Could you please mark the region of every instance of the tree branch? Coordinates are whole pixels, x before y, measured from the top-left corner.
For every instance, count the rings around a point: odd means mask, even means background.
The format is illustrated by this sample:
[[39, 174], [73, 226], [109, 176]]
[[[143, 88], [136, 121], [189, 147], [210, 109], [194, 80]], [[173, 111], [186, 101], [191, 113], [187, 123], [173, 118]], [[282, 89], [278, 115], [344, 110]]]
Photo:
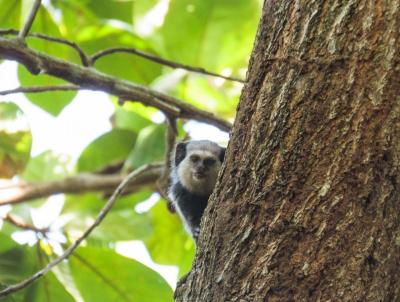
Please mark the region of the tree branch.
[[[36, 183], [23, 182], [7, 186], [0, 187], [0, 206], [10, 204], [15, 204], [43, 197], [50, 196], [54, 194], [61, 193], [77, 194], [85, 192], [97, 191], [112, 192], [124, 178], [124, 175], [107, 175], [85, 174], [81, 174], [76, 176], [56, 181]], [[127, 191], [133, 192], [144, 186], [155, 186], [157, 181], [163, 173], [164, 169], [163, 164], [152, 164], [147, 170], [133, 179], [129, 184]]]
[[[77, 51], [81, 60], [82, 64], [85, 66], [89, 66], [89, 60], [88, 58], [82, 49], [74, 42], [65, 39], [59, 38], [54, 37], [39, 33], [29, 33], [26, 37], [31, 37], [49, 41], [67, 45], [71, 47]], [[19, 31], [14, 29], [6, 29], [4, 30], [0, 30], [0, 35], [18, 35]]]
[[24, 26], [20, 32], [19, 33], [18, 37], [23, 40], [27, 35], [29, 32], [34, 20], [37, 13], [39, 9], [41, 4], [41, 0], [35, 0], [35, 1], [28, 17]]
[[127, 100], [138, 101], [149, 106], [155, 107], [172, 117], [177, 118], [192, 119], [213, 125], [224, 131], [228, 131], [231, 127], [231, 123], [217, 117], [213, 114], [195, 107], [175, 98], [142, 86], [131, 83], [100, 72], [92, 68], [83, 67], [39, 52], [22, 45], [16, 40], [0, 38], [0, 55], [7, 59], [17, 61], [22, 64], [33, 74], [44, 73], [60, 78], [77, 85], [85, 89], [103, 91], [110, 94]]
[[75, 91], [80, 89], [80, 87], [75, 85], [56, 85], [52, 86], [40, 86], [24, 87], [20, 87], [13, 89], [2, 91], [0, 91], [0, 95], [5, 95], [17, 93], [38, 93], [52, 91], [71, 91], [69, 90]]
[[0, 297], [4, 297], [24, 288], [31, 284], [46, 274], [54, 267], [67, 258], [73, 253], [83, 240], [85, 240], [91, 233], [101, 222], [105, 217], [110, 210], [117, 199], [123, 192], [125, 188], [130, 182], [138, 177], [149, 169], [154, 167], [151, 165], [146, 165], [134, 171], [127, 176], [120, 184], [109, 199], [98, 215], [96, 219], [90, 226], [72, 245], [67, 248], [61, 256], [48, 263], [47, 266], [40, 270], [30, 277], [16, 284], [9, 286], [4, 289], [0, 291]]
[[232, 81], [243, 83], [246, 81], [238, 78], [221, 75], [213, 72], [210, 72], [200, 67], [195, 67], [168, 60], [133, 48], [121, 47], [117, 47], [115, 48], [111, 48], [100, 51], [91, 56], [90, 60], [92, 65], [100, 58], [107, 55], [119, 52], [134, 54], [147, 59], [154, 62], [176, 69], [178, 68], [202, 74], [221, 78]]

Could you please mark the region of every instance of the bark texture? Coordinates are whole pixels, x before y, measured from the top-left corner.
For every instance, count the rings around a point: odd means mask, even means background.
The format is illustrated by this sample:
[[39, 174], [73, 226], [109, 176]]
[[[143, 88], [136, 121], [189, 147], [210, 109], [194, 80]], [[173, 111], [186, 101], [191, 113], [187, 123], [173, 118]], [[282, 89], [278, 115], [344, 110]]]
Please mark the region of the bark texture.
[[400, 51], [399, 47], [400, 11], [398, 0], [374, 1], [266, 0], [249, 68], [247, 83], [244, 88], [227, 152], [225, 164], [203, 220], [197, 256], [192, 270], [176, 291], [176, 301], [400, 301]]

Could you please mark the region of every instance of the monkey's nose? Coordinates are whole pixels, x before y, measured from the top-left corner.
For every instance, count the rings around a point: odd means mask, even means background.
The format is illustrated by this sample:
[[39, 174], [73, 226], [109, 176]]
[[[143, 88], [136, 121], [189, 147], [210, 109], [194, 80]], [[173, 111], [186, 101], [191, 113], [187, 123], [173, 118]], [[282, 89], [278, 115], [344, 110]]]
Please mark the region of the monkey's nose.
[[199, 166], [196, 168], [196, 172], [199, 173], [205, 173], [206, 171], [205, 167], [203, 166]]
[[196, 168], [196, 169], [194, 174], [195, 178], [200, 179], [204, 178], [206, 176], [206, 172], [204, 168], [203, 167], [200, 167]]

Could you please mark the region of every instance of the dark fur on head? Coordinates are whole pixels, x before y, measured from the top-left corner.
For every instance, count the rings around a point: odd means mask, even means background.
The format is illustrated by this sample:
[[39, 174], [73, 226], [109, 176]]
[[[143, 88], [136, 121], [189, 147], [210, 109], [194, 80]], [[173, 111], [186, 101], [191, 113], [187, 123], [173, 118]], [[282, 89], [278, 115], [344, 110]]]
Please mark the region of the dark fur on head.
[[217, 177], [223, 161], [225, 153], [225, 148], [221, 147], [215, 143], [207, 140], [180, 142], [176, 145], [171, 161], [171, 184], [169, 192], [169, 196], [173, 202], [187, 229], [193, 237], [197, 240], [201, 218], [207, 205], [208, 199], [212, 192], [216, 183]]

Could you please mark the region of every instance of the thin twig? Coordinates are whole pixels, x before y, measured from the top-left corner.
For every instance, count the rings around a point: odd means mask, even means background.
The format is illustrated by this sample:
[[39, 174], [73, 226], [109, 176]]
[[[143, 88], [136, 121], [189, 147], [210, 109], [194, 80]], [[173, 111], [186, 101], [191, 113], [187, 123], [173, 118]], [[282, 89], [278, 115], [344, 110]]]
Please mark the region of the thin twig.
[[37, 38], [54, 42], [67, 45], [75, 49], [78, 53], [82, 63], [82, 65], [86, 66], [90, 66], [89, 61], [89, 60], [84, 52], [75, 42], [69, 41], [65, 39], [53, 37], [38, 33], [34, 33], [30, 36]]
[[166, 152], [165, 153], [165, 167], [164, 172], [161, 178], [162, 179], [164, 179], [163, 183], [165, 184], [167, 182], [165, 180], [168, 179], [170, 172], [170, 160], [175, 144], [177, 134], [177, 130], [176, 119], [168, 117], [167, 118], [167, 129], [165, 137]]
[[19, 33], [19, 31], [15, 29], [0, 29], [0, 36], [7, 35], [18, 35]]
[[43, 86], [19, 87], [14, 89], [13, 89], [2, 91], [0, 91], [0, 95], [5, 95], [17, 93], [38, 93], [52, 91], [71, 91], [69, 90], [75, 91], [80, 89], [80, 87], [75, 85], [70, 85], [66, 84], [68, 85], [63, 85]]
[[165, 155], [165, 167], [164, 171], [161, 175], [157, 182], [158, 191], [161, 195], [168, 203], [168, 208], [171, 212], [175, 212], [172, 204], [168, 197], [168, 191], [170, 171], [170, 163], [171, 155], [173, 151], [175, 145], [177, 133], [177, 128], [176, 119], [168, 116], [166, 116], [167, 130], [165, 136], [165, 148], [166, 146]]
[[[77, 51], [83, 66], [90, 66], [89, 60], [87, 56], [79, 45], [72, 41], [67, 40], [65, 39], [54, 37], [39, 33], [29, 33], [26, 37], [31, 37], [49, 41], [58, 43], [66, 45], [71, 47]], [[0, 35], [18, 35], [19, 31], [14, 29], [3, 29], [5, 30], [0, 30]]]
[[90, 226], [72, 245], [67, 248], [61, 256], [57, 258], [50, 262], [47, 266], [40, 270], [30, 277], [16, 284], [9, 286], [4, 289], [0, 291], [0, 297], [4, 297], [9, 295], [13, 293], [26, 287], [38, 279], [46, 274], [54, 267], [67, 258], [73, 253], [83, 240], [85, 240], [91, 233], [102, 221], [111, 209], [117, 199], [123, 192], [128, 183], [152, 167], [152, 165], [145, 165], [129, 174], [120, 184], [110, 197], [105, 205], [101, 210], [96, 219]]
[[169, 117], [167, 115], [166, 121], [167, 125], [167, 129], [165, 137], [166, 152], [165, 155], [165, 169], [162, 177], [164, 178], [169, 176], [170, 172], [170, 161], [171, 155], [173, 151], [178, 133], [177, 127], [176, 120], [175, 118]]
[[35, 1], [28, 17], [24, 26], [20, 32], [19, 33], [18, 37], [23, 40], [27, 35], [29, 32], [34, 21], [36, 15], [39, 9], [41, 4], [41, 0], [35, 0]]
[[45, 234], [47, 231], [48, 233], [48, 228], [38, 228], [33, 225], [27, 223], [22, 220], [21, 218], [14, 215], [8, 213], [3, 219], [5, 221], [18, 227], [19, 228], [26, 230], [30, 230], [35, 232]]
[[245, 81], [239, 78], [226, 76], [205, 70], [204, 68], [191, 66], [169, 60], [138, 50], [134, 48], [120, 47], [111, 48], [100, 51], [91, 56], [90, 60], [92, 65], [100, 58], [104, 56], [118, 52], [122, 52], [127, 53], [134, 54], [152, 61], [175, 69], [179, 68], [182, 69], [202, 74], [217, 77], [236, 82], [245, 83]]

